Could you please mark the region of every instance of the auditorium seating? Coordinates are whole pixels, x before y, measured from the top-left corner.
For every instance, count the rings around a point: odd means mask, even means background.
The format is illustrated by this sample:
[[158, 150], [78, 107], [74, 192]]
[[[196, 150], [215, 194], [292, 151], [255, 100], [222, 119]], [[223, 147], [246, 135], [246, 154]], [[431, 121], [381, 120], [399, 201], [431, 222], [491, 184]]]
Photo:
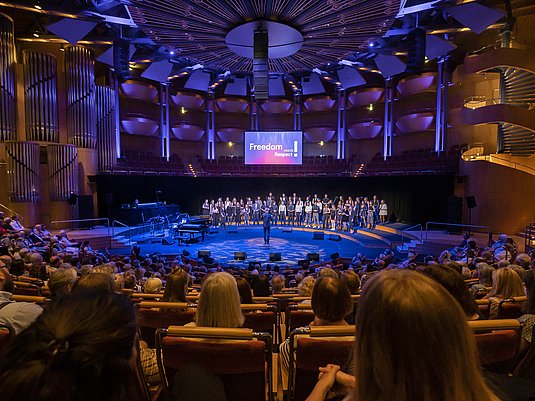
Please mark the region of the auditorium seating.
[[520, 317], [523, 313], [525, 307], [526, 301], [526, 296], [517, 297], [500, 301], [498, 308], [498, 312], [497, 319], [515, 319]]
[[272, 339], [270, 334], [264, 333], [254, 333], [253, 330], [244, 328], [238, 329], [171, 326], [167, 329], [158, 329], [157, 334], [157, 355], [163, 381], [167, 389], [172, 388], [174, 375], [176, 371], [191, 364], [195, 364], [217, 375], [223, 380], [227, 401], [234, 401], [244, 400], [253, 401], [259, 401], [272, 400]]
[[336, 364], [342, 367], [346, 366], [353, 350], [355, 331], [355, 326], [315, 326], [302, 329], [294, 330], [290, 336], [290, 358], [288, 378], [289, 401], [304, 401], [310, 393], [317, 381], [319, 367], [329, 364]]

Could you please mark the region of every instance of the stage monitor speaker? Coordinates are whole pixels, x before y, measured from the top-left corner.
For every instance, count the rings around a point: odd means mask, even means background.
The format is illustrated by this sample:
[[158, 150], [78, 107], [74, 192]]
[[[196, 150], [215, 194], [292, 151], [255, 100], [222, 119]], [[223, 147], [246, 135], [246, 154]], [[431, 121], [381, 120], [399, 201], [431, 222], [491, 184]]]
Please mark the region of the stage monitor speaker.
[[426, 33], [424, 29], [416, 28], [409, 32], [407, 37], [408, 45], [408, 49], [407, 64], [406, 71], [410, 73], [418, 73], [422, 71], [425, 67], [426, 45]]
[[310, 261], [305, 259], [303, 260], [298, 260], [298, 266], [303, 267], [308, 267]]
[[329, 240], [334, 241], [341, 241], [342, 239], [343, 238], [339, 235], [337, 234], [329, 234], [328, 237]]
[[268, 79], [269, 74], [268, 57], [268, 50], [269, 44], [268, 31], [266, 30], [260, 29], [254, 31], [253, 48], [254, 46], [253, 73], [253, 81], [255, 98], [261, 100], [268, 99]]
[[175, 240], [171, 237], [163, 237], [161, 241], [162, 245], [173, 245], [175, 242]]
[[242, 261], [246, 260], [247, 256], [246, 252], [234, 252], [234, 260], [238, 260]]
[[292, 231], [292, 227], [282, 227], [281, 231], [284, 233], [291, 233]]
[[238, 230], [236, 226], [232, 227], [229, 227], [227, 231], [228, 234], [237, 234]]
[[71, 193], [68, 199], [68, 203], [73, 206], [76, 205], [78, 198], [77, 194]]
[[335, 260], [339, 258], [340, 258], [340, 254], [337, 252], [330, 255], [331, 260]]
[[207, 265], [211, 265], [215, 263], [215, 259], [207, 256], [208, 257], [203, 257], [203, 263]]
[[276, 261], [281, 261], [281, 253], [270, 253], [269, 256], [269, 261], [273, 262]]
[[307, 253], [306, 257], [308, 261], [318, 261], [319, 263], [319, 253]]
[[322, 232], [314, 232], [313, 235], [313, 240], [324, 240], [324, 233]]
[[211, 251], [209, 250], [198, 250], [198, 253], [197, 258], [200, 259], [204, 258], [205, 257], [211, 257]]
[[465, 199], [467, 207], [470, 209], [476, 208], [477, 206], [475, 196], [467, 196]]

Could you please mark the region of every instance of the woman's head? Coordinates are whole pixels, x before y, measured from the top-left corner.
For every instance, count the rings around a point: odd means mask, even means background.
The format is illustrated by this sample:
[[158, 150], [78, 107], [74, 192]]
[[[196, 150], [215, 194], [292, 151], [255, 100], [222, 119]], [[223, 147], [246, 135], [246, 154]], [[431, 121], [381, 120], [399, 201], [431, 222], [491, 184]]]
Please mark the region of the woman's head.
[[493, 276], [493, 284], [489, 295], [497, 298], [504, 299], [525, 295], [525, 294], [521, 278], [514, 270], [508, 267], [504, 267], [494, 271]]
[[349, 291], [351, 295], [355, 295], [358, 294], [360, 287], [360, 279], [358, 275], [352, 270], [346, 270], [342, 275], [342, 279], [343, 283], [347, 286]]
[[443, 287], [425, 275], [405, 269], [382, 271], [369, 280], [363, 288], [356, 319], [355, 365], [357, 374], [356, 395], [359, 400], [396, 401], [426, 400], [430, 401], [479, 400], [497, 400], [481, 378], [474, 338], [467, 325], [465, 315], [460, 306]]
[[271, 293], [269, 279], [265, 274], [261, 274], [255, 278], [254, 279], [252, 283], [253, 289], [253, 293], [255, 297], [265, 297], [273, 295]]
[[298, 295], [304, 297], [311, 297], [313, 288], [316, 280], [313, 276], [305, 276], [299, 283], [297, 289], [298, 287]]
[[477, 314], [478, 314], [478, 308], [473, 297], [472, 297], [464, 280], [458, 272], [450, 267], [438, 265], [428, 265], [421, 270], [424, 274], [431, 278], [443, 286], [459, 303], [468, 318]]
[[480, 284], [481, 284], [487, 287], [491, 287], [492, 285], [492, 276], [494, 271], [493, 267], [484, 262], [481, 262], [476, 264], [477, 277], [479, 280]]
[[352, 305], [351, 298], [349, 291], [345, 284], [339, 278], [327, 277], [319, 277], [313, 287], [311, 303], [315, 316], [325, 322], [334, 323], [342, 321], [346, 315], [350, 314]]
[[163, 296], [162, 301], [167, 302], [187, 302], [187, 293], [189, 277], [187, 273], [182, 269], [176, 269], [168, 276]]
[[236, 282], [233, 276], [225, 272], [217, 272], [209, 275], [203, 282], [196, 315], [196, 322], [198, 326], [207, 327], [223, 327], [234, 328], [242, 326], [244, 319], [243, 315], [241, 311], [240, 298]]
[[74, 284], [73, 287], [72, 292], [83, 292], [87, 291], [94, 292], [109, 292], [111, 293], [115, 291], [115, 283], [113, 279], [110, 275], [103, 273], [90, 273], [80, 277]]
[[272, 292], [274, 293], [278, 293], [282, 291], [282, 290], [285, 286], [285, 276], [281, 274], [277, 274], [272, 277], [271, 282]]
[[248, 280], [242, 277], [237, 277], [236, 280], [238, 290], [240, 298], [241, 303], [244, 304], [252, 304], [253, 302], [251, 288], [249, 283]]
[[136, 385], [133, 372], [134, 342], [136, 331], [136, 324], [134, 310], [131, 302], [126, 296], [103, 292], [80, 292], [52, 303], [29, 328], [19, 334], [8, 347], [0, 363], [0, 391], [4, 401], [36, 399], [42, 401], [83, 399], [87, 401], [136, 399]]
[[163, 284], [160, 278], [156, 277], [151, 277], [147, 279], [147, 280], [144, 287], [144, 292], [148, 294], [154, 294], [159, 293], [161, 289]]

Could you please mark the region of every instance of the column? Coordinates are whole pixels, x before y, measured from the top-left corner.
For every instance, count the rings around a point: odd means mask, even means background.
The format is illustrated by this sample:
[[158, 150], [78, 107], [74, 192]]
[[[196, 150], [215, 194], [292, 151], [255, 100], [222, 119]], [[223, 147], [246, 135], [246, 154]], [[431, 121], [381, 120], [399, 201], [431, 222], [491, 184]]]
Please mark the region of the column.
[[170, 147], [170, 142], [169, 114], [169, 90], [168, 86], [164, 83], [160, 83], [159, 91], [160, 115], [160, 156], [165, 159], [169, 161]]
[[302, 129], [302, 122], [301, 124], [302, 118], [301, 101], [301, 97], [299, 93], [294, 93], [293, 109], [294, 111], [294, 130], [297, 131], [301, 131]]
[[27, 50], [23, 51], [25, 106], [26, 122], [26, 139], [30, 141], [45, 142], [59, 142], [59, 122], [57, 98], [57, 63], [56, 59], [53, 55]]
[[345, 91], [341, 88], [337, 88], [337, 137], [336, 135], [337, 143], [337, 159], [345, 159], [346, 149], [346, 122]]
[[97, 139], [98, 171], [111, 171], [115, 167], [117, 159], [116, 136], [116, 91], [112, 88], [105, 86], [96, 86], [96, 93], [97, 117]]
[[449, 83], [449, 75], [446, 68], [447, 58], [443, 57], [438, 60], [437, 86], [436, 101], [436, 114], [435, 119], [436, 123], [435, 138], [435, 152], [439, 153], [439, 154], [445, 150], [445, 146], [447, 126], [447, 103]]
[[215, 160], [216, 157], [215, 152], [215, 94], [211, 91], [207, 92], [206, 110], [206, 114], [207, 118], [206, 125], [206, 139], [207, 149], [206, 156], [207, 160]]
[[385, 84], [385, 94], [384, 109], [385, 107], [383, 134], [384, 132], [384, 138], [383, 155], [385, 161], [387, 157], [392, 156], [392, 142], [394, 131], [393, 107], [394, 99], [394, 85], [391, 77], [386, 79]]

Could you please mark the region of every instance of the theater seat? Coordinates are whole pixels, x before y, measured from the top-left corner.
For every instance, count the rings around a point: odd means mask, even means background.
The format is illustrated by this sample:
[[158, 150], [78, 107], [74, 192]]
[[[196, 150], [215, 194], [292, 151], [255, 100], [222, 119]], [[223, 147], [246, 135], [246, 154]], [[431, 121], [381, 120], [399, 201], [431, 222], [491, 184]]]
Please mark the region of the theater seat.
[[525, 305], [527, 299], [525, 295], [521, 297], [517, 297], [500, 301], [498, 308], [498, 312], [497, 319], [516, 319], [522, 316]]
[[269, 333], [254, 333], [252, 329], [242, 328], [235, 329], [221, 328], [185, 327], [172, 326], [167, 329], [157, 329], [157, 353], [159, 366], [167, 391], [171, 390], [173, 385], [172, 380], [177, 370], [192, 364], [199, 366], [218, 376], [223, 380], [227, 401], [259, 401], [272, 400], [272, 339]]
[[255, 332], [266, 332], [271, 334], [275, 344], [280, 337], [278, 313], [278, 309], [275, 305], [263, 304], [242, 304], [241, 307], [245, 320], [244, 321], [243, 327], [251, 329]]
[[177, 326], [187, 324], [195, 319], [196, 310], [194, 306], [186, 303], [172, 302], [144, 301], [136, 304], [137, 323], [141, 335], [141, 339], [146, 342], [149, 348], [156, 348], [155, 337], [156, 329], [161, 328], [167, 328], [173, 325]]
[[519, 356], [519, 350], [521, 335], [520, 331], [521, 327], [519, 321], [515, 319], [496, 319], [492, 320], [470, 321], [468, 323], [474, 333], [480, 361], [482, 367], [492, 372], [503, 374], [511, 373]]
[[286, 313], [286, 338], [294, 329], [302, 327], [307, 326], [314, 320], [315, 316], [310, 304], [292, 304], [287, 306]]
[[289, 401], [302, 401], [306, 399], [317, 382], [318, 376], [318, 368], [326, 365], [330, 363], [342, 366], [346, 365], [351, 355], [353, 349], [355, 338], [355, 326], [315, 326], [302, 329], [298, 329], [293, 331], [290, 336], [290, 357], [288, 381]]

